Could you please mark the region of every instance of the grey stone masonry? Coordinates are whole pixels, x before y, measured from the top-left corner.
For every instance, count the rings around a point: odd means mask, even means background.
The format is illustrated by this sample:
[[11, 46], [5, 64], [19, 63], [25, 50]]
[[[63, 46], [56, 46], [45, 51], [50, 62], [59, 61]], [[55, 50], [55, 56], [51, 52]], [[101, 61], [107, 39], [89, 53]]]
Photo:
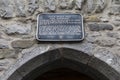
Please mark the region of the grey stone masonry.
[[113, 26], [109, 24], [104, 24], [92, 23], [93, 24], [88, 24], [89, 29], [92, 31], [96, 31], [109, 30], [113, 30]]
[[120, 4], [120, 0], [113, 0], [115, 4]]
[[[70, 64], [63, 63], [63, 64], [69, 68], [80, 70], [80, 64], [79, 65], [79, 66], [73, 64], [72, 61], [76, 63], [82, 63], [83, 64], [92, 67], [86, 69], [86, 67], [82, 66], [83, 72], [89, 73], [87, 74], [92, 77], [94, 75], [98, 76], [99, 74], [100, 73], [108, 78], [108, 80], [120, 80], [120, 0], [0, 0], [0, 80], [20, 80], [33, 70], [38, 67], [41, 67], [41, 65], [46, 63], [63, 59]], [[63, 42], [45, 42], [37, 41], [36, 36], [37, 22], [37, 18], [38, 14], [42, 14], [43, 13], [67, 13], [69, 14], [74, 13], [81, 14], [83, 17], [83, 24], [85, 31], [85, 37], [83, 41]], [[102, 78], [100, 75], [97, 79], [96, 77], [95, 80], [107, 80], [106, 78]], [[56, 67], [52, 65], [51, 64], [49, 68], [54, 68]], [[44, 73], [44, 69], [39, 69], [43, 70]], [[44, 68], [47, 70], [49, 69]], [[96, 71], [97, 69], [98, 73]], [[9, 67], [12, 66], [14, 67]]]
[[0, 17], [5, 18], [9, 18], [13, 17], [13, 7], [10, 1], [11, 0], [1, 0], [0, 3]]

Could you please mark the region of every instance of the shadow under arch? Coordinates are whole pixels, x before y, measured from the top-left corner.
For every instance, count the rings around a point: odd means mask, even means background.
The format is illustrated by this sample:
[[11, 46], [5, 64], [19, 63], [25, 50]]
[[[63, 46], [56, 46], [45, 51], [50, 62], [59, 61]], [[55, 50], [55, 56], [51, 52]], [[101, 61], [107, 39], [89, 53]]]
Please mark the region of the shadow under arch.
[[21, 59], [6, 72], [4, 77], [1, 78], [1, 80], [33, 80], [42, 74], [46, 72], [54, 69], [63, 68], [67, 68], [75, 70], [80, 72], [91, 77], [95, 80], [119, 80], [120, 78], [119, 73], [110, 66], [104, 62], [99, 59], [94, 57], [94, 56], [88, 54], [80, 51], [78, 50], [67, 48], [57, 48], [59, 49], [55, 49], [47, 51], [43, 53], [39, 53], [39, 51], [29, 53], [27, 53], [31, 55], [26, 55]]

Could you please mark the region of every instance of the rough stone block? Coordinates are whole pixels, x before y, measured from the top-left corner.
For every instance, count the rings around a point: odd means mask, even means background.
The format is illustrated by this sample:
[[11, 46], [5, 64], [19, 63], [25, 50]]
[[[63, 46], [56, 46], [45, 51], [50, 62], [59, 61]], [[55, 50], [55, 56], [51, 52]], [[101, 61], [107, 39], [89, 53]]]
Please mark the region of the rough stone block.
[[[94, 58], [90, 60], [88, 64], [90, 66], [94, 69], [98, 71], [104, 75], [105, 76], [107, 76], [108, 80], [119, 80], [120, 79], [119, 74], [120, 73], [115, 72], [117, 71], [112, 68], [113, 67], [107, 66], [109, 65], [105, 63], [96, 58]], [[102, 76], [100, 80], [101, 80], [107, 80], [103, 78], [103, 79], [102, 78]]]
[[34, 42], [33, 40], [16, 40], [11, 43], [11, 44], [13, 48], [22, 48], [23, 49], [28, 48], [33, 46]]
[[117, 46], [120, 46], [120, 41], [119, 39], [116, 43]]
[[21, 17], [25, 17], [26, 16], [25, 11], [25, 2], [22, 0], [14, 0], [15, 2], [16, 12], [17, 10], [16, 16]]
[[8, 41], [4, 39], [0, 39], [0, 49], [8, 49], [9, 47], [9, 41]]
[[66, 9], [67, 7], [67, 1], [63, 0], [61, 0], [60, 3], [60, 8], [62, 9]]
[[120, 39], [120, 37], [118, 33], [116, 32], [108, 32], [107, 35], [108, 37], [117, 38], [115, 39]]
[[11, 49], [0, 49], [0, 59], [9, 58], [15, 58], [16, 56], [15, 51]]
[[16, 23], [8, 25], [7, 24], [5, 31], [8, 35], [14, 34], [25, 35], [29, 34], [31, 31], [31, 26], [30, 25], [26, 25], [25, 23], [25, 25]]
[[96, 40], [97, 44], [101, 46], [110, 47], [114, 45], [115, 45], [116, 41], [116, 39], [108, 37], [104, 37], [100, 38], [99, 40], [99, 38]]
[[34, 14], [34, 12], [35, 12], [37, 8], [39, 8], [38, 4], [38, 0], [28, 0], [28, 9], [27, 10], [30, 15]]
[[88, 25], [89, 29], [92, 31], [98, 31], [109, 30], [113, 30], [113, 26], [110, 24], [101, 24], [95, 23], [91, 23], [89, 24]]
[[120, 15], [120, 5], [115, 5], [110, 8], [110, 13], [108, 14], [116, 15]]
[[115, 4], [120, 4], [120, 0], [113, 0]]
[[88, 0], [87, 3], [87, 8], [89, 13], [98, 13], [102, 12], [106, 5], [106, 1], [104, 0]]
[[5, 18], [12, 18], [13, 16], [13, 8], [11, 4], [10, 0], [1, 0], [0, 3], [0, 17]]
[[76, 9], [80, 9], [81, 11], [82, 7], [82, 6], [84, 2], [84, 0], [76, 0]]
[[49, 10], [50, 11], [54, 12], [56, 9], [56, 4], [55, 0], [45, 0], [45, 8]]
[[[75, 50], [69, 49], [65, 48], [67, 49], [62, 48], [64, 49], [60, 49], [61, 52], [64, 57], [69, 60], [77, 61], [84, 64], [88, 64], [87, 63], [89, 60], [91, 56], [89, 55]], [[79, 53], [79, 54], [78, 55], [78, 53]], [[69, 55], [69, 56], [68, 57], [68, 55]]]
[[85, 17], [85, 21], [90, 22], [99, 22], [100, 20], [100, 18], [96, 15], [93, 15]]
[[68, 0], [70, 1], [66, 0], [60, 0], [59, 3], [59, 8], [62, 9], [67, 9], [65, 10], [73, 9], [75, 6], [75, 1], [73, 0]]

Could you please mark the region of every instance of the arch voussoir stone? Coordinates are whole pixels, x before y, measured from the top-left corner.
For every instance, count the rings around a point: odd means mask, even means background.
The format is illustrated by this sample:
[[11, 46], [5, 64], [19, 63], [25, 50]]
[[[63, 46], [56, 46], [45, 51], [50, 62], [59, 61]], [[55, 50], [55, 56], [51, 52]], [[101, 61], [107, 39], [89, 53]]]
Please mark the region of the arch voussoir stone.
[[[120, 73], [118, 72], [111, 66], [105, 62], [96, 57], [95, 57], [91, 58], [92, 59], [88, 62], [88, 66], [89, 66], [98, 71], [106, 77], [109, 79], [107, 80], [119, 80], [120, 78]], [[105, 80], [105, 79], [101, 77], [101, 79], [99, 80]], [[99, 74], [98, 75], [99, 77]]]

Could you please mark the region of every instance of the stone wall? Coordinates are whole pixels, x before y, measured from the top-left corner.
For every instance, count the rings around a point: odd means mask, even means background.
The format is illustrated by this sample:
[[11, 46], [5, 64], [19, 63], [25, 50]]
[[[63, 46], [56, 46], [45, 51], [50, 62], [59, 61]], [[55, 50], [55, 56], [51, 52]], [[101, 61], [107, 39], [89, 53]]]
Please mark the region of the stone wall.
[[[0, 75], [4, 75], [2, 74], [13, 64], [25, 54], [25, 52], [30, 50], [36, 46], [47, 45], [51, 46], [67, 44], [67, 46], [76, 45], [76, 46], [81, 45], [83, 45], [80, 47], [83, 47], [83, 51], [86, 52], [91, 51], [91, 53], [99, 53], [95, 56], [98, 57], [109, 64], [114, 65], [118, 67], [120, 65], [119, 59], [120, 59], [120, 9], [120, 0], [0, 0]], [[72, 43], [61, 42], [63, 43], [56, 43], [58, 42], [53, 43], [49, 42], [45, 43], [37, 41], [35, 37], [37, 22], [36, 24], [37, 19], [37, 15], [43, 13], [79, 13], [83, 15], [84, 19], [85, 34], [85, 38], [83, 42]], [[113, 56], [118, 56], [114, 59], [113, 60]], [[119, 65], [115, 65], [117, 62]], [[91, 48], [92, 45], [92, 49]]]

